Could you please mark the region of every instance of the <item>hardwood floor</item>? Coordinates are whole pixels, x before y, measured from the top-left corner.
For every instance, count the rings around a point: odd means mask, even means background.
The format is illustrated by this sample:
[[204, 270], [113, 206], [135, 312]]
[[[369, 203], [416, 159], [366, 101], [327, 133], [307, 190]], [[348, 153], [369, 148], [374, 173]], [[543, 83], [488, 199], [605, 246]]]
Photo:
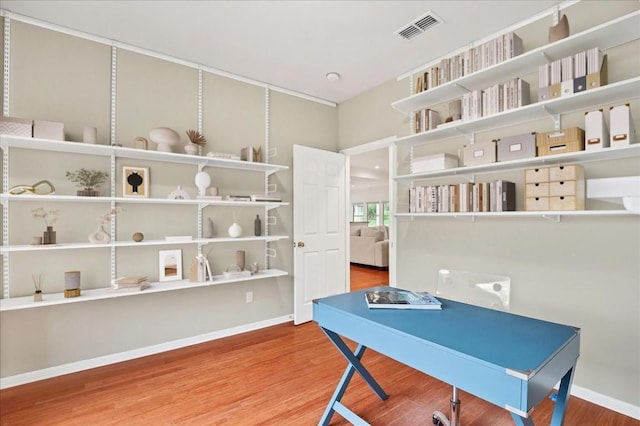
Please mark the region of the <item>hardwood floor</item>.
[[389, 279], [389, 274], [388, 270], [382, 270], [355, 265], [351, 264], [350, 267], [350, 287], [352, 291], [380, 285], [388, 285]]
[[[298, 326], [285, 324], [143, 358], [11, 388], [0, 391], [0, 425], [18, 425], [110, 426], [183, 425], [297, 426], [316, 425], [347, 363], [313, 322]], [[354, 377], [343, 399], [344, 403], [373, 425], [414, 426], [431, 424], [431, 414], [435, 409], [446, 412], [451, 391], [450, 386], [369, 350], [363, 357], [364, 363], [390, 397], [385, 401], [379, 400], [358, 376]], [[573, 397], [569, 400], [565, 426], [639, 426], [638, 421]], [[461, 421], [466, 426], [492, 426], [513, 425], [511, 418], [505, 410], [462, 392]], [[548, 424], [553, 405], [546, 397], [532, 415], [537, 424]], [[384, 274], [371, 274], [367, 271], [357, 271], [351, 276], [370, 275], [370, 280], [360, 280], [373, 285], [380, 284]], [[347, 421], [335, 414], [330, 425], [348, 425]]]

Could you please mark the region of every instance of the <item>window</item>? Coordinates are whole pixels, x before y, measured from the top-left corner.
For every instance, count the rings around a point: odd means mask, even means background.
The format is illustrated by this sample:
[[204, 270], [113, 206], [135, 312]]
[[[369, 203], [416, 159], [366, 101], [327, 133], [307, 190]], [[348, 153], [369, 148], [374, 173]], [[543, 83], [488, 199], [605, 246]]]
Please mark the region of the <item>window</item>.
[[389, 226], [391, 220], [390, 215], [390, 207], [389, 202], [377, 202], [355, 203], [352, 204], [352, 222], [367, 222], [369, 226], [379, 226], [384, 225]]
[[352, 221], [355, 222], [364, 222], [365, 220], [365, 209], [364, 211], [365, 206], [364, 203], [356, 203], [352, 204]]

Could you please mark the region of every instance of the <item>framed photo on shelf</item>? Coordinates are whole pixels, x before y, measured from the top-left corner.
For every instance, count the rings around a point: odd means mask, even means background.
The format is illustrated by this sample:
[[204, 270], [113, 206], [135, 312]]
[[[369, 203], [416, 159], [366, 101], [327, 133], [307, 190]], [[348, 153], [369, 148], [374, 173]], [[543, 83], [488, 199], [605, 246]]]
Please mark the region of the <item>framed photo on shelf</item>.
[[181, 250], [163, 250], [159, 251], [159, 282], [170, 281], [177, 281], [182, 280], [182, 255]]
[[148, 167], [122, 166], [122, 197], [140, 197], [149, 198], [149, 192], [150, 176]]

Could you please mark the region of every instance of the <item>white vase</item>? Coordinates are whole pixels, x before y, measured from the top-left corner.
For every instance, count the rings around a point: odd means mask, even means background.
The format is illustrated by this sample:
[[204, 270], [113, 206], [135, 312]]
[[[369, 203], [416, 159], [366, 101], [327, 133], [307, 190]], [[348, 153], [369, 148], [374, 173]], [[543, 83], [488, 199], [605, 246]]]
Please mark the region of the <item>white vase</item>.
[[188, 143], [184, 148], [185, 152], [186, 153], [190, 155], [197, 155], [198, 153], [198, 145], [192, 143]]
[[228, 232], [230, 237], [235, 238], [240, 237], [242, 234], [242, 227], [238, 224], [235, 222], [229, 227]]
[[93, 233], [88, 236], [89, 242], [94, 243], [107, 243], [111, 241], [111, 238], [109, 234], [104, 230], [102, 225], [100, 225], [98, 229]]
[[203, 237], [206, 238], [213, 238], [213, 222], [211, 218], [208, 218], [204, 220], [203, 225]]
[[178, 133], [174, 130], [166, 127], [158, 127], [150, 130], [149, 134], [149, 138], [157, 145], [157, 150], [163, 152], [173, 152], [172, 147], [178, 144], [180, 140]]

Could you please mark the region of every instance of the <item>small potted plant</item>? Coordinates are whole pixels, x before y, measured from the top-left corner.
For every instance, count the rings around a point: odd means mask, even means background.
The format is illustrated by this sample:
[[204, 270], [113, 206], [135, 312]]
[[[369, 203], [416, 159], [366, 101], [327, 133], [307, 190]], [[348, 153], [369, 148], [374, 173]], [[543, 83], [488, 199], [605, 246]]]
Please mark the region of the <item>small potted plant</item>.
[[196, 155], [198, 152], [198, 147], [204, 147], [206, 144], [206, 138], [199, 132], [195, 130], [187, 130], [186, 133], [190, 141], [185, 147], [185, 153], [192, 155]]
[[66, 178], [73, 182], [82, 189], [77, 191], [77, 196], [99, 196], [100, 194], [97, 189], [101, 184], [105, 182], [109, 175], [106, 172], [82, 168], [72, 172], [66, 172]]

